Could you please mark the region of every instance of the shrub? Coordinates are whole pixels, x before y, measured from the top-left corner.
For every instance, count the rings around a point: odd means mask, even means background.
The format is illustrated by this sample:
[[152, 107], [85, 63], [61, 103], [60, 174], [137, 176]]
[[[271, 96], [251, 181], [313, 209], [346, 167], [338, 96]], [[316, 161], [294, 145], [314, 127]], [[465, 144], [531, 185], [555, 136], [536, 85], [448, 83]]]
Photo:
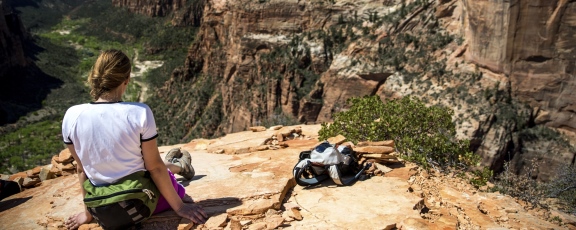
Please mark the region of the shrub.
[[565, 165], [559, 168], [558, 171], [557, 176], [547, 184], [549, 195], [559, 199], [561, 206], [562, 210], [576, 215], [576, 166], [572, 165]]
[[481, 170], [476, 170], [472, 172], [473, 176], [474, 177], [470, 178], [470, 183], [475, 186], [478, 187], [482, 186], [487, 184], [488, 180], [492, 179], [493, 175], [493, 171], [486, 167]]
[[394, 100], [383, 103], [378, 96], [367, 96], [360, 98], [352, 98], [347, 101], [351, 106], [349, 110], [335, 114], [333, 124], [324, 123], [319, 133], [321, 140], [340, 134], [346, 136], [348, 140], [355, 143], [362, 141], [394, 140], [397, 152], [407, 160], [417, 163], [426, 169], [435, 168], [446, 169], [450, 167], [464, 169], [479, 163], [479, 156], [469, 151], [469, 140], [459, 140], [455, 138], [455, 126], [452, 120], [452, 111], [446, 108], [436, 106], [426, 107], [424, 103], [415, 98], [405, 97], [399, 100]]
[[524, 174], [516, 175], [510, 168], [509, 162], [504, 163], [504, 170], [501, 174], [496, 177], [495, 189], [503, 193], [516, 197], [529, 203], [535, 207], [540, 205], [540, 201], [546, 196], [546, 190], [543, 184], [539, 183], [534, 179], [532, 178], [537, 171], [539, 166], [537, 161], [533, 159], [530, 164], [530, 166], [526, 168], [526, 173]]

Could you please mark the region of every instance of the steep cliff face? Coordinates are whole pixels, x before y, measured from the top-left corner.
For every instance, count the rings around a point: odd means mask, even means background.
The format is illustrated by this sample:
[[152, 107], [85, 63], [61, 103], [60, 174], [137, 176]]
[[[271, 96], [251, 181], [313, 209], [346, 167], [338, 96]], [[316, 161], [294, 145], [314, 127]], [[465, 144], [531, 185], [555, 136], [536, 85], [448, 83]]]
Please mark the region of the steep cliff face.
[[204, 0], [135, 0], [137, 1], [129, 0], [112, 0], [112, 4], [117, 7], [127, 8], [129, 11], [153, 17], [162, 17], [172, 15], [172, 24], [176, 26], [188, 26], [190, 25], [199, 26], [202, 14]]
[[[365, 95], [374, 91], [377, 84], [351, 73], [351, 80], [343, 80], [337, 87], [329, 91], [340, 92], [335, 98], [324, 99], [321, 78], [332, 76], [333, 73], [325, 73], [343, 47], [338, 47], [337, 41], [333, 39], [339, 33], [343, 43], [351, 38], [342, 37], [344, 27], [330, 31], [331, 26], [341, 23], [354, 15], [366, 15], [369, 10], [383, 14], [389, 7], [384, 5], [384, 1], [339, 1], [333, 4], [323, 1], [272, 1], [206, 1], [203, 16], [203, 20], [197, 40], [190, 49], [185, 66], [175, 71], [171, 79], [159, 92], [159, 96], [174, 107], [165, 109], [172, 115], [179, 109], [187, 129], [183, 132], [189, 137], [205, 134], [211, 135], [217, 132], [234, 132], [244, 130], [249, 126], [282, 120], [296, 122], [316, 122], [324, 103], [334, 104], [336, 100], [343, 103], [347, 97]], [[190, 102], [183, 96], [177, 95], [182, 91], [192, 91], [192, 95], [200, 95], [203, 89], [214, 87], [215, 93], [211, 94]], [[207, 112], [213, 107], [221, 107], [215, 117], [215, 112]], [[208, 128], [200, 128], [200, 122], [209, 123]], [[207, 122], [202, 117], [210, 117]]]
[[[576, 45], [573, 41], [576, 30], [576, 2], [565, 0], [541, 1], [478, 1], [464, 0], [466, 36], [469, 46], [466, 56], [467, 60], [476, 63], [493, 71], [507, 75], [510, 79], [512, 94], [520, 100], [527, 102], [532, 106], [540, 109], [536, 123], [576, 132], [576, 94], [571, 93], [576, 90], [576, 79], [574, 75], [576, 71]], [[488, 11], [492, 17], [486, 17]]]
[[[272, 78], [261, 74], [262, 68], [281, 68], [285, 63], [273, 63], [274, 66], [261, 66], [259, 60], [260, 55], [264, 53], [270, 53], [272, 49], [286, 44], [290, 41], [289, 34], [300, 33], [309, 27], [316, 28], [321, 26], [323, 14], [315, 14], [315, 9], [308, 4], [295, 1], [273, 1], [265, 3], [252, 2], [244, 3], [233, 1], [207, 1], [203, 16], [203, 21], [197, 40], [190, 49], [186, 64], [182, 69], [175, 71], [171, 80], [166, 84], [165, 89], [160, 91], [160, 95], [166, 99], [170, 95], [177, 95], [180, 90], [200, 91], [206, 88], [214, 89], [214, 93], [210, 93], [182, 107], [186, 110], [185, 124], [192, 129], [201, 121], [200, 117], [207, 112], [205, 107], [217, 100], [220, 104], [212, 107], [221, 107], [222, 122], [215, 123], [206, 130], [198, 130], [203, 134], [213, 135], [217, 128], [225, 133], [243, 130], [247, 127], [268, 115], [274, 114], [274, 110], [282, 103], [286, 107], [294, 107], [297, 101], [292, 94], [295, 90], [290, 83], [290, 73], [278, 73], [278, 77]], [[171, 101], [177, 103], [186, 98], [180, 98]]]
[[42, 103], [51, 92], [62, 85], [62, 81], [44, 72], [34, 63], [40, 59], [36, 56], [43, 49], [34, 43], [34, 38], [29, 34], [16, 10], [12, 8], [23, 2], [0, 0], [0, 126], [18, 121], [21, 117], [32, 111], [36, 111], [43, 107]]
[[186, 0], [170, 0], [166, 1], [158, 0], [139, 0], [135, 1], [125, 0], [112, 0], [113, 5], [119, 7], [124, 7], [128, 9], [132, 12], [143, 14], [152, 17], [163, 16], [167, 15], [174, 10], [181, 8], [186, 4]]
[[[503, 1], [499, 0], [481, 1], [463, 0], [463, 25], [468, 48], [465, 54], [466, 60], [486, 68], [495, 73], [503, 75], [507, 78], [502, 83], [507, 85], [511, 97], [534, 108], [530, 113], [530, 117], [524, 121], [528, 126], [543, 125], [559, 129], [573, 135], [576, 130], [576, 94], [572, 93], [576, 90], [576, 45], [573, 41], [576, 30], [576, 2], [564, 0], [542, 1]], [[552, 147], [547, 143], [541, 144], [525, 143], [516, 137], [507, 139], [503, 145], [487, 144], [479, 150], [488, 165], [496, 165], [495, 169], [499, 170], [502, 160], [511, 158], [519, 165], [526, 164], [529, 159], [541, 159], [550, 169], [570, 161], [574, 163], [575, 153], [558, 152], [558, 147]], [[500, 136], [493, 139], [504, 139], [502, 130], [482, 130], [489, 136]], [[515, 157], [519, 148], [528, 149]], [[492, 120], [484, 122], [485, 126], [501, 117], [496, 117]], [[538, 150], [539, 146], [547, 148], [547, 151]], [[549, 178], [549, 173], [543, 173], [542, 177]], [[550, 154], [548, 150], [557, 153]]]
[[13, 67], [19, 66], [23, 67], [27, 65], [27, 62], [24, 53], [23, 46], [23, 42], [27, 35], [25, 30], [19, 17], [10, 6], [8, 1], [0, 1], [0, 80], [7, 76], [3, 73]]
[[[200, 43], [194, 46], [191, 53], [190, 63], [202, 63], [201, 73], [218, 78], [219, 84], [217, 91], [222, 93], [223, 115], [226, 119], [223, 126], [224, 132], [232, 132], [244, 130], [249, 126], [268, 116], [274, 115], [275, 109], [280, 108], [293, 116], [298, 109], [298, 99], [295, 94], [298, 81], [302, 81], [303, 76], [285, 69], [288, 63], [271, 61], [270, 64], [260, 62], [263, 53], [269, 54], [275, 48], [285, 45], [291, 41], [290, 34], [301, 33], [308, 30], [314, 30], [322, 26], [330, 16], [324, 7], [317, 8], [309, 4], [296, 1], [273, 1], [262, 3], [253, 2], [247, 4], [231, 1], [211, 1], [205, 11], [204, 23], [199, 36]], [[279, 76], [272, 77], [262, 74], [269, 69], [276, 69]], [[323, 62], [317, 57], [310, 57], [309, 62]], [[301, 59], [296, 53], [292, 58]]]
[[[346, 100], [351, 97], [378, 95], [383, 99], [413, 96], [421, 98], [431, 105], [438, 104], [453, 108], [461, 137], [473, 139], [473, 148], [484, 157], [484, 164], [499, 172], [506, 160], [522, 166], [531, 158], [545, 159], [545, 164], [556, 165], [574, 161], [575, 152], [538, 138], [546, 133], [540, 127], [544, 125], [573, 132], [574, 95], [569, 94], [574, 86], [574, 45], [568, 41], [573, 31], [573, 3], [567, 1], [522, 3], [503, 1], [469, 1], [465, 0], [415, 1], [366, 0], [362, 1], [246, 1], [207, 0], [204, 4], [203, 18], [197, 39], [190, 48], [184, 66], [175, 70], [171, 78], [157, 93], [158, 110], [166, 111], [159, 120], [166, 121], [163, 133], [187, 140], [196, 137], [203, 137], [245, 130], [249, 126], [273, 123], [306, 122], [311, 123], [330, 122], [336, 112], [346, 109]], [[547, 145], [559, 154], [548, 154], [537, 146]], [[549, 177], [552, 171], [542, 172], [542, 177]]]
[[10, 122], [18, 117], [14, 114], [14, 107], [19, 107], [13, 105], [14, 91], [15, 82], [21, 82], [19, 81], [25, 77], [14, 73], [17, 69], [21, 69], [29, 65], [24, 53], [23, 43], [28, 36], [19, 17], [10, 6], [10, 2], [6, 1], [0, 1], [0, 125]]

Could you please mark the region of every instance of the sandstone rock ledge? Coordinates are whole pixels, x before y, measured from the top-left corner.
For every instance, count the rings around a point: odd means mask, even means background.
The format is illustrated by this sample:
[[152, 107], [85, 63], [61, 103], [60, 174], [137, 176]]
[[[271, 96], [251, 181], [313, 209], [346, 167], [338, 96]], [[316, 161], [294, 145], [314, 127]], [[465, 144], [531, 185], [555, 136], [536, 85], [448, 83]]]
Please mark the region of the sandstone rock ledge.
[[[319, 125], [307, 126], [299, 126], [303, 135], [307, 137], [288, 140], [285, 148], [261, 150], [246, 153], [220, 154], [207, 151], [214, 148], [241, 149], [259, 146], [276, 133], [272, 130], [257, 132], [249, 131], [231, 134], [215, 140], [195, 140], [186, 144], [160, 147], [162, 156], [171, 148], [180, 147], [192, 153], [196, 175], [192, 181], [181, 181], [189, 195], [206, 210], [210, 217], [205, 225], [194, 225], [170, 211], [154, 216], [143, 224], [142, 229], [449, 229], [464, 228], [468, 229], [513, 228], [564, 229], [573, 225], [557, 226], [526, 211], [511, 198], [493, 193], [479, 193], [474, 189], [447, 179], [442, 175], [431, 176], [408, 163], [395, 165], [383, 176], [376, 176], [348, 187], [336, 187], [332, 181], [324, 181], [321, 186], [306, 188], [296, 186], [292, 178], [291, 171], [301, 151], [310, 149], [318, 143], [317, 136]], [[82, 209], [82, 201], [76, 175], [65, 175], [54, 179], [43, 181], [40, 185], [0, 201], [0, 225], [2, 229], [64, 229], [63, 223], [66, 218]], [[83, 225], [80, 229], [101, 229], [96, 223]], [[289, 130], [297, 127], [283, 127]]]

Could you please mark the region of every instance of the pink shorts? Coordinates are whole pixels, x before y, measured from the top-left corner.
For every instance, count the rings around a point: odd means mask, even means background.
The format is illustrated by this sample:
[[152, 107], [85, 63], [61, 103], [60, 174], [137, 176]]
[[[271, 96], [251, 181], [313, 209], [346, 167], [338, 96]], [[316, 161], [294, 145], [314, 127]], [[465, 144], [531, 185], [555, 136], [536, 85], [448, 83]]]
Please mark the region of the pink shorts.
[[[179, 183], [177, 181], [173, 173], [169, 170], [168, 171], [170, 178], [173, 186], [180, 198], [183, 198], [185, 194], [185, 190], [183, 186]], [[155, 214], [168, 210], [172, 209], [171, 208], [169, 204], [164, 197], [160, 194], [160, 197], [156, 208], [153, 214]]]

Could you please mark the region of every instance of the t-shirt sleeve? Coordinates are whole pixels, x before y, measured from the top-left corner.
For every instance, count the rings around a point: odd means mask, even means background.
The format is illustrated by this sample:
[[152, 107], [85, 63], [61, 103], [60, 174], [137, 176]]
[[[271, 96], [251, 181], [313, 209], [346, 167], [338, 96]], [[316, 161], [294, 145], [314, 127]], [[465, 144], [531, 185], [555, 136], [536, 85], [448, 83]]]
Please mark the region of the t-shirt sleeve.
[[154, 117], [152, 112], [150, 108], [146, 105], [145, 113], [144, 122], [141, 134], [141, 141], [143, 142], [155, 139], [158, 135]]
[[71, 134], [71, 123], [74, 121], [71, 121], [72, 117], [70, 109], [66, 112], [66, 113], [63, 119], [62, 124], [62, 134], [63, 142], [66, 144], [73, 144], [73, 143], [70, 136]]

